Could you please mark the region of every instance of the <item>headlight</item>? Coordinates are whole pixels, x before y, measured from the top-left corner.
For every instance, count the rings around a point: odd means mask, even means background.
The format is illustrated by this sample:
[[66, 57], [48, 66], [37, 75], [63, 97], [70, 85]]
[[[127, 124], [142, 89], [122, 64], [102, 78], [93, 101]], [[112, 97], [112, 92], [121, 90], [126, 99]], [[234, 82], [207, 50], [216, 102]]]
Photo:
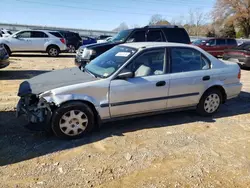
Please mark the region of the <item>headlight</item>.
[[90, 59], [92, 55], [95, 55], [96, 53], [94, 50], [86, 48], [84, 48], [84, 50], [82, 54], [82, 58], [85, 59]]

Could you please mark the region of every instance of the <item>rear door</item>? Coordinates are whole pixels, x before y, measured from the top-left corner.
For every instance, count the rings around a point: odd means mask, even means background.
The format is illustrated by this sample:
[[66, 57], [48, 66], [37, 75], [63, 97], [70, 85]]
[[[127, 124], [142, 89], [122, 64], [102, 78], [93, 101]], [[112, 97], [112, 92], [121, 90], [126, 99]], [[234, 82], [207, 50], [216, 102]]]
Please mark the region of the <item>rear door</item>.
[[227, 39], [227, 49], [230, 49], [237, 46], [237, 41], [234, 39]]
[[188, 107], [197, 105], [201, 96], [210, 83], [212, 82], [213, 78], [212, 72], [210, 68], [210, 63], [208, 59], [196, 49], [185, 47], [174, 47], [170, 49], [170, 56], [171, 56], [170, 60], [171, 64], [170, 77], [169, 96], [168, 103], [168, 109], [172, 109], [179, 108]]
[[45, 44], [48, 40], [48, 35], [41, 31], [31, 31], [31, 37], [30, 39], [32, 44], [32, 48], [29, 50], [36, 51], [46, 51]]

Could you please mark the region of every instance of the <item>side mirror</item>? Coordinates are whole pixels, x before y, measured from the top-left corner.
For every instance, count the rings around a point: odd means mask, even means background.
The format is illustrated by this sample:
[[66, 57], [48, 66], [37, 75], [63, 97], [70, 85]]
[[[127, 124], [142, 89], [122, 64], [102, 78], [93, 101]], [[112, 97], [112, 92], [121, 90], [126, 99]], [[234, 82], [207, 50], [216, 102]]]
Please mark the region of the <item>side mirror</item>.
[[122, 71], [122, 72], [118, 74], [117, 79], [125, 79], [134, 77], [134, 73], [128, 70], [124, 71]]
[[206, 43], [206, 46], [211, 46], [210, 43]]
[[13, 38], [19, 38], [18, 35], [13, 35]]

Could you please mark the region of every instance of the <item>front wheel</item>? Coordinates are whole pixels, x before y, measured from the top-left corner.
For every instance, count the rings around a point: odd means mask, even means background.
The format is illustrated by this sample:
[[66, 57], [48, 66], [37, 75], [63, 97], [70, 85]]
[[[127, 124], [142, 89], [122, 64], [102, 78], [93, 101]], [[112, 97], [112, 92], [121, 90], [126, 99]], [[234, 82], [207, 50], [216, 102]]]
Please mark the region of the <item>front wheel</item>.
[[198, 105], [197, 106], [197, 112], [203, 116], [208, 116], [212, 115], [217, 112], [222, 102], [222, 95], [220, 91], [216, 89], [212, 89], [206, 92], [205, 92], [200, 101]]
[[52, 129], [55, 135], [61, 138], [69, 139], [73, 139], [81, 137], [86, 134], [93, 130], [94, 126], [94, 114], [90, 107], [87, 105], [83, 103], [79, 102], [71, 102], [64, 105], [63, 105], [54, 112], [52, 119]]

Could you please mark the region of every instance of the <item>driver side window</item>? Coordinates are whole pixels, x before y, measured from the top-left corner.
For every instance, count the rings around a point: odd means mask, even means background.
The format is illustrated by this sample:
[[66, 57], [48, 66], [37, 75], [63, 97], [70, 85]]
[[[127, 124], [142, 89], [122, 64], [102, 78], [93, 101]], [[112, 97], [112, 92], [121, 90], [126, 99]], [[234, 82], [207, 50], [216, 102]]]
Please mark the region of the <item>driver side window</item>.
[[133, 33], [131, 37], [126, 41], [130, 42], [145, 42], [145, 31], [137, 31]]
[[138, 57], [131, 63], [127, 66], [127, 69], [131, 70], [131, 72], [134, 72], [135, 77], [142, 77], [155, 75], [159, 75], [164, 74], [164, 65], [165, 49], [159, 49], [161, 50], [156, 50], [144, 53]]
[[17, 34], [18, 38], [31, 38], [31, 32], [29, 31], [25, 31]]

